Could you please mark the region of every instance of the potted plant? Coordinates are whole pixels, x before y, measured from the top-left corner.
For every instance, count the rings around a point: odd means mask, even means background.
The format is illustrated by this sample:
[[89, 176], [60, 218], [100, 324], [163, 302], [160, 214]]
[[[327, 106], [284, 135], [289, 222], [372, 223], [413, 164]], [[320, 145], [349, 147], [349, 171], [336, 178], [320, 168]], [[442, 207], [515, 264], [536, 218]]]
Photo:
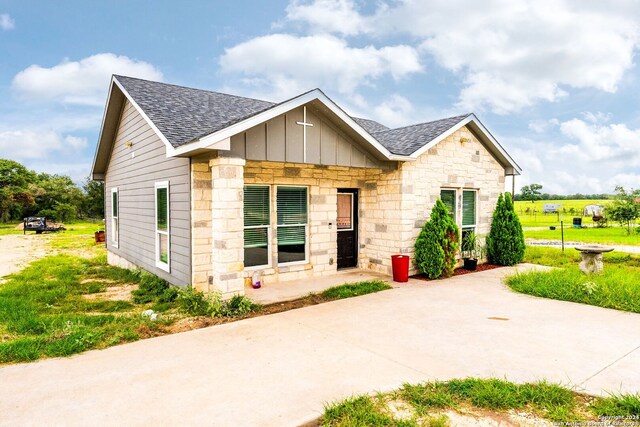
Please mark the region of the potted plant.
[[484, 249], [482, 246], [481, 239], [473, 232], [468, 232], [464, 234], [461, 247], [461, 255], [463, 259], [464, 267], [467, 270], [476, 270], [478, 261], [478, 259], [483, 257]]

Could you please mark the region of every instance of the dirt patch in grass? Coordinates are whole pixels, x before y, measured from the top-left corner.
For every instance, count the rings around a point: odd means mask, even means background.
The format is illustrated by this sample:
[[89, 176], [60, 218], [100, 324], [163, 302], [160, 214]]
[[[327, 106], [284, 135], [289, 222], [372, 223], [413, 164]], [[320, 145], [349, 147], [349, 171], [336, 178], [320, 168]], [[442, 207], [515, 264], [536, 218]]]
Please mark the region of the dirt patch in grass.
[[[82, 295], [82, 298], [87, 300], [116, 301], [130, 301], [132, 296], [132, 291], [139, 288], [137, 284], [126, 284], [124, 285], [107, 287], [105, 291], [96, 293], [86, 294]], [[87, 281], [82, 281], [85, 283]]]
[[533, 383], [516, 384], [502, 379], [485, 379], [468, 378], [439, 382], [429, 382], [415, 385], [405, 384], [398, 390], [370, 395], [351, 396], [341, 401], [326, 404], [323, 416], [304, 426], [347, 427], [366, 425], [379, 425], [401, 427], [435, 426], [490, 427], [514, 426], [537, 427], [547, 427], [557, 425], [614, 425], [615, 423], [602, 422], [604, 417], [618, 417], [619, 425], [631, 425], [640, 410], [640, 395], [629, 394], [606, 397], [589, 396], [575, 392], [562, 386], [544, 381]]
[[259, 311], [252, 312], [244, 316], [232, 317], [219, 317], [217, 318], [204, 316], [196, 317], [189, 317], [180, 319], [169, 325], [164, 326], [160, 326], [153, 336], [183, 332], [196, 329], [233, 322], [245, 319], [278, 313], [323, 303], [336, 300], [315, 294], [308, 296], [285, 302], [266, 305], [261, 307]]
[[[504, 266], [493, 264], [486, 263], [477, 265], [476, 270], [469, 270], [462, 268], [456, 268], [454, 271], [453, 277], [463, 275], [476, 273], [503, 267]], [[410, 278], [427, 281], [436, 280], [440, 279], [430, 279], [423, 273], [412, 276]]]

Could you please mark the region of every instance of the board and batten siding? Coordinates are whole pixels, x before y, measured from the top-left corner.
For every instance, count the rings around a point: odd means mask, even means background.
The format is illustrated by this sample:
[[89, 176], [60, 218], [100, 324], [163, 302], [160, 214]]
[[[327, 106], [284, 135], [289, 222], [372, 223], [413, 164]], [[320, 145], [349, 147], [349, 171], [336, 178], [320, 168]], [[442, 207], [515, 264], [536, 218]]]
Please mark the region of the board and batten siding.
[[220, 152], [224, 156], [241, 158], [247, 160], [315, 164], [319, 165], [395, 169], [395, 163], [378, 160], [361, 145], [350, 138], [322, 114], [310, 106], [307, 106], [307, 123], [313, 123], [307, 127], [306, 163], [304, 159], [303, 146], [303, 126], [296, 123], [303, 121], [303, 107], [299, 107], [231, 137], [231, 149], [227, 152]]
[[[108, 250], [143, 269], [153, 273], [175, 285], [184, 286], [191, 284], [190, 173], [190, 160], [186, 158], [167, 158], [165, 145], [130, 102], [126, 100], [122, 113], [105, 178], [105, 193], [106, 237]], [[154, 183], [159, 181], [168, 181], [170, 198], [170, 272], [157, 268], [155, 262], [155, 190]], [[118, 248], [114, 247], [111, 240], [111, 190], [118, 187], [119, 201], [119, 229]], [[130, 141], [131, 148], [125, 144]]]

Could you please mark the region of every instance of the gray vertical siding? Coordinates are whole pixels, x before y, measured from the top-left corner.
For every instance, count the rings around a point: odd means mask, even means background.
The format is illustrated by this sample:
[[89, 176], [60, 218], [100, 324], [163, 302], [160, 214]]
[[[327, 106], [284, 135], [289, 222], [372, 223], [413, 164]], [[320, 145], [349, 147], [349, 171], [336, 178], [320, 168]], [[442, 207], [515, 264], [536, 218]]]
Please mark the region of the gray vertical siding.
[[[282, 162], [304, 163], [303, 140], [303, 127], [295, 122], [303, 121], [303, 107], [299, 107], [239, 134], [235, 135], [231, 138], [231, 149], [227, 152], [221, 152], [222, 155], [243, 158], [247, 160]], [[335, 125], [311, 107], [307, 105], [307, 122], [312, 123], [313, 127], [307, 127], [307, 138], [306, 163], [313, 164], [358, 167], [372, 167], [390, 169], [394, 167], [393, 162], [381, 162], [371, 155], [361, 146], [346, 135]]]
[[[183, 286], [191, 283], [190, 188], [190, 160], [185, 158], [166, 158], [165, 145], [128, 100], [124, 106], [105, 178], [107, 243], [109, 250], [134, 264], [163, 278], [173, 284]], [[170, 273], [155, 267], [155, 203], [154, 184], [158, 181], [169, 181], [170, 205]], [[120, 229], [117, 249], [111, 243], [111, 190], [114, 186], [118, 188], [119, 196], [119, 221]], [[124, 146], [127, 141], [134, 142], [131, 148]]]

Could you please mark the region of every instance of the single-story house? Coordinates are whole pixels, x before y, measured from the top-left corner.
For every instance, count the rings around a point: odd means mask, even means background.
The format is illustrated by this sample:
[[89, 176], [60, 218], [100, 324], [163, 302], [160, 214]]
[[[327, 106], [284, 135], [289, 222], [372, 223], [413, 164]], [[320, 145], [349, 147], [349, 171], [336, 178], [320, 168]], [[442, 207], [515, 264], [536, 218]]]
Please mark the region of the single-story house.
[[317, 88], [280, 103], [271, 102], [121, 76], [113, 76], [92, 169], [92, 179], [104, 180], [106, 196], [106, 240], [109, 264], [146, 269], [181, 287], [190, 284], [203, 291], [219, 291], [224, 294], [243, 293], [246, 281], [257, 275], [267, 287], [271, 282], [330, 275], [341, 269], [358, 267], [390, 274], [392, 254], [413, 254], [414, 241], [437, 198], [443, 199], [463, 232], [488, 233], [495, 202], [504, 188], [506, 176], [520, 174], [521, 169], [473, 113], [392, 129], [374, 121], [351, 116]]

